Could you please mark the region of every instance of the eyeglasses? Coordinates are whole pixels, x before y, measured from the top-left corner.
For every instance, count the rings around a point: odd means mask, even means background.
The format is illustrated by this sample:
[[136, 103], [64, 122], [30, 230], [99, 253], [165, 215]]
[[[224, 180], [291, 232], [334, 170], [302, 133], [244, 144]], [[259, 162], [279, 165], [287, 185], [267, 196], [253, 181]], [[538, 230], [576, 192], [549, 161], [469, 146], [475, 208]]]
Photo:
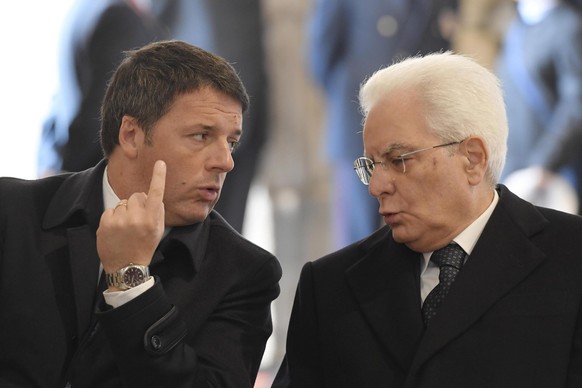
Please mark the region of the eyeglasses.
[[393, 157], [386, 157], [386, 161], [379, 161], [377, 162], [367, 157], [360, 157], [354, 161], [354, 169], [358, 177], [364, 185], [369, 185], [371, 177], [377, 164], [380, 165], [384, 170], [389, 169], [395, 173], [404, 174], [406, 173], [406, 164], [405, 162], [410, 156], [421, 152], [462, 143], [462, 141], [457, 141], [455, 142], [451, 142], [409, 152]]

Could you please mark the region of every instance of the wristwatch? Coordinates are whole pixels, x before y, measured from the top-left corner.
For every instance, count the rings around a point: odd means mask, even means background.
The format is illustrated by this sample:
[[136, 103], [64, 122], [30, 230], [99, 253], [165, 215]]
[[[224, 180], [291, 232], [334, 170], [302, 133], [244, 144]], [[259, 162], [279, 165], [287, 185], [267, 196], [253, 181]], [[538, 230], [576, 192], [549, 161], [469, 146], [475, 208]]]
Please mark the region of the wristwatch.
[[129, 265], [124, 267], [113, 273], [106, 273], [106, 282], [109, 287], [113, 286], [120, 289], [125, 290], [135, 287], [145, 282], [150, 278], [148, 266], [132, 264], [131, 262]]

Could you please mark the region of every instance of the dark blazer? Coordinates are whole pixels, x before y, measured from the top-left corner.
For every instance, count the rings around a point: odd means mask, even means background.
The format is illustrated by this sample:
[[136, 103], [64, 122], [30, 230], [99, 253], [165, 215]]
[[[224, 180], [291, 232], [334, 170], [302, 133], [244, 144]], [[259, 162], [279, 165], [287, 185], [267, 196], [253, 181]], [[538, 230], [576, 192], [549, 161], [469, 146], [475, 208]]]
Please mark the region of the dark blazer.
[[419, 276], [420, 254], [394, 241], [389, 228], [385, 227], [367, 239], [306, 265], [302, 271], [288, 333], [287, 354], [274, 387], [344, 387], [517, 388], [582, 387], [582, 257], [579, 240], [582, 236], [582, 218], [551, 210], [534, 207], [500, 186], [500, 200], [473, 251], [436, 316], [425, 331], [422, 324]]
[[64, 387], [67, 380], [75, 387], [252, 387], [271, 328], [270, 303], [279, 293], [280, 266], [274, 256], [244, 239], [214, 212], [201, 224], [174, 228], [162, 242], [149, 268], [155, 277], [155, 286], [135, 299], [116, 309], [106, 309], [97, 286], [99, 260], [96, 251], [95, 232], [103, 209], [102, 180], [105, 163], [81, 173], [60, 175], [34, 181], [0, 177], [0, 387]]

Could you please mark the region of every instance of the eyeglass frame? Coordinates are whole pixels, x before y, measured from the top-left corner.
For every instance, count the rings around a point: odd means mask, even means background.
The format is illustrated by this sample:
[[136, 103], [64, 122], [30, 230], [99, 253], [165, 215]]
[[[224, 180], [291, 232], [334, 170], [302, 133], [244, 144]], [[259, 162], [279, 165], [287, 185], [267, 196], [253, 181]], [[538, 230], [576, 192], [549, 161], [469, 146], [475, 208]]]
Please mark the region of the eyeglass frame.
[[[356, 174], [362, 183], [367, 186], [369, 185], [372, 174], [374, 172], [376, 164], [380, 164], [381, 166], [385, 166], [386, 162], [381, 161], [377, 162], [365, 156], [361, 156], [354, 161], [354, 170]], [[403, 175], [406, 173], [406, 167], [405, 158], [411, 155], [430, 150], [438, 148], [445, 147], [453, 145], [460, 144], [465, 140], [451, 142], [416, 150], [404, 153], [396, 156], [391, 159], [390, 162], [391, 163], [395, 160], [400, 160], [402, 164], [402, 171], [397, 170], [392, 167], [392, 170], [399, 173]], [[358, 171], [362, 170], [366, 171], [367, 179], [363, 179], [363, 177]], [[356, 164], [360, 162], [365, 164], [358, 166]], [[366, 166], [371, 166], [371, 169], [364, 167]], [[368, 175], [368, 170], [370, 172]]]

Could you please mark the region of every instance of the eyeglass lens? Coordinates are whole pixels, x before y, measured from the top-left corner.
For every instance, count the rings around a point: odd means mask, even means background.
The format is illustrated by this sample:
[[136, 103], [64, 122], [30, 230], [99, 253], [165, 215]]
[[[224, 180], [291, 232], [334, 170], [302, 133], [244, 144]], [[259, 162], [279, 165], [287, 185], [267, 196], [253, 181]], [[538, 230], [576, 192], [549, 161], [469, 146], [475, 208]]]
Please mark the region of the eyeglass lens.
[[365, 157], [360, 157], [354, 161], [354, 169], [358, 177], [364, 185], [369, 185], [370, 179], [372, 175], [375, 166], [373, 161]]

